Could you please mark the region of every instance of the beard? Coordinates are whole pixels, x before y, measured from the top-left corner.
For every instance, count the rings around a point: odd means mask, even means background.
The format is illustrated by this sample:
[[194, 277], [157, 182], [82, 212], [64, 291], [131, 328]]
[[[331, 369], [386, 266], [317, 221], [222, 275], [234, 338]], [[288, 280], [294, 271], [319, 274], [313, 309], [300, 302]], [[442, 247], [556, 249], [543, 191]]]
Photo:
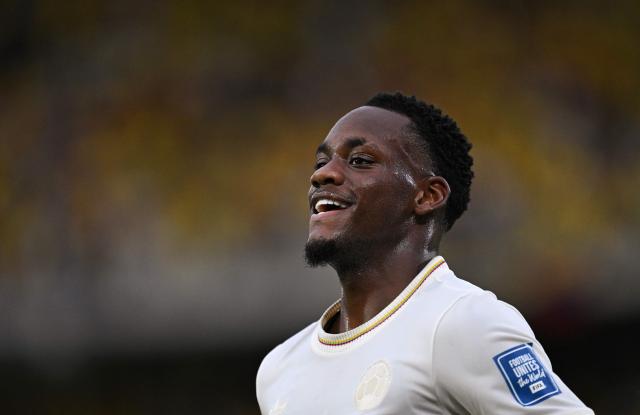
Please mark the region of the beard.
[[325, 239], [318, 239], [316, 240], [311, 240], [306, 243], [304, 252], [307, 265], [311, 267], [318, 267], [328, 265], [337, 257], [339, 256], [340, 250], [338, 244], [335, 239], [331, 240]]
[[341, 236], [334, 239], [321, 239], [311, 240], [306, 243], [304, 252], [307, 265], [311, 267], [316, 267], [329, 265], [335, 269], [339, 273], [351, 272], [363, 267], [367, 262], [366, 258], [371, 246], [371, 241], [363, 239], [353, 238], [348, 239]]

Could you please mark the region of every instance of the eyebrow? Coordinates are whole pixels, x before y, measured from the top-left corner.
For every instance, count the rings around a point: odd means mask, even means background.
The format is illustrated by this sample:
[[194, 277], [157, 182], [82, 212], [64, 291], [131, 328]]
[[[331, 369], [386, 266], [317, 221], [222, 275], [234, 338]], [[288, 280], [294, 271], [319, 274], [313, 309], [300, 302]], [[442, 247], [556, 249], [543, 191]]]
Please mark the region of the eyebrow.
[[[346, 139], [345, 146], [350, 149], [363, 145], [368, 142], [364, 138], [360, 137], [350, 137]], [[327, 143], [323, 142], [318, 147], [315, 154], [323, 153], [328, 154], [332, 151]]]

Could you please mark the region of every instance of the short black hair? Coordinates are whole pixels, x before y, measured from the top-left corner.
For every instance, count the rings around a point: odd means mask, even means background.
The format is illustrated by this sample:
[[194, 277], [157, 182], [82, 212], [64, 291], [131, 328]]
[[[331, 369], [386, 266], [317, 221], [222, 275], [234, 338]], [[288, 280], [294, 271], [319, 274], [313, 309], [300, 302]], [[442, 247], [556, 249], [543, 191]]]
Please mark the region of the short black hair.
[[426, 151], [432, 163], [433, 174], [444, 177], [451, 189], [444, 216], [446, 230], [449, 230], [466, 209], [470, 199], [470, 188], [474, 174], [472, 170], [473, 159], [469, 153], [472, 146], [455, 121], [433, 105], [419, 100], [414, 96], [407, 96], [399, 92], [393, 93], [383, 93], [377, 94], [367, 101], [365, 105], [381, 108], [407, 116], [412, 122], [411, 128], [412, 132], [422, 139], [426, 145]]

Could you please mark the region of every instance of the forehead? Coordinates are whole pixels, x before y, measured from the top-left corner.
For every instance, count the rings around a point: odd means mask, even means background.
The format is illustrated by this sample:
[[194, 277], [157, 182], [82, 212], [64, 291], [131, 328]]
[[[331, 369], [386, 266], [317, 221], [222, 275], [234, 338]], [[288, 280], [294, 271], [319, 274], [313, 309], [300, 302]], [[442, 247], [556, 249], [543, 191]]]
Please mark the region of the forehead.
[[368, 142], [384, 147], [402, 145], [406, 141], [401, 138], [403, 135], [403, 129], [410, 124], [409, 118], [400, 114], [380, 108], [368, 106], [364, 106], [355, 109], [343, 116], [334, 126], [329, 133], [323, 143], [330, 148], [339, 146], [342, 141], [349, 138], [361, 138]]

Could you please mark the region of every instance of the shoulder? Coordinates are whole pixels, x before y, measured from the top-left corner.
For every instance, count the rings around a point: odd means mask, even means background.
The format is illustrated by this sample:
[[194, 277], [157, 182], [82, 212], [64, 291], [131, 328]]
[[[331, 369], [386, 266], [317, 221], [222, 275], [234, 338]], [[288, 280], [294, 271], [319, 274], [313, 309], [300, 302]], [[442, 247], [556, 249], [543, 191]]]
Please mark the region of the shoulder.
[[283, 363], [295, 350], [308, 344], [309, 337], [314, 334], [317, 323], [317, 322], [312, 323], [277, 346], [265, 356], [260, 365], [256, 379], [258, 392], [259, 393], [261, 388], [271, 383], [276, 378], [282, 369]]
[[433, 301], [433, 296], [441, 300], [441, 310], [436, 329], [437, 336], [442, 337], [480, 334], [484, 331], [489, 331], [510, 325], [514, 325], [533, 335], [522, 315], [511, 305], [497, 299], [496, 295], [456, 276], [454, 272], [444, 263], [434, 274], [434, 280], [431, 285], [433, 294], [431, 301]]
[[478, 289], [459, 297], [442, 316], [437, 327], [432, 350], [434, 377], [437, 393], [441, 402], [455, 413], [467, 408], [473, 413], [507, 414], [521, 411], [524, 406], [536, 405], [539, 411], [556, 411], [552, 413], [593, 414], [566, 386], [553, 371], [550, 360], [529, 325], [516, 308], [500, 300], [491, 292]]
[[539, 345], [531, 328], [525, 319], [516, 308], [500, 300], [491, 292], [478, 289], [458, 298], [442, 316], [436, 328], [434, 340], [433, 357], [436, 365], [445, 364], [453, 360], [464, 366], [467, 372], [479, 374], [487, 368], [487, 364], [491, 362], [493, 357], [512, 346], [523, 344], [534, 344]]
[[261, 368], [264, 366], [274, 365], [288, 355], [294, 350], [304, 344], [315, 331], [316, 325], [319, 323], [315, 322], [310, 324], [277, 346], [266, 355], [261, 364]]
[[435, 270], [426, 282], [425, 288], [418, 291], [415, 296], [420, 307], [429, 309], [431, 316], [439, 321], [445, 315], [463, 298], [484, 293], [485, 291], [469, 282], [457, 277], [452, 270], [448, 268], [447, 264], [443, 263]]
[[457, 298], [443, 315], [437, 329], [437, 333], [440, 338], [448, 338], [452, 340], [463, 337], [474, 338], [477, 342], [488, 336], [494, 336], [498, 333], [518, 333], [518, 337], [524, 337], [530, 340], [534, 338], [533, 332], [523, 316], [515, 307], [499, 299], [491, 292], [476, 288]]

